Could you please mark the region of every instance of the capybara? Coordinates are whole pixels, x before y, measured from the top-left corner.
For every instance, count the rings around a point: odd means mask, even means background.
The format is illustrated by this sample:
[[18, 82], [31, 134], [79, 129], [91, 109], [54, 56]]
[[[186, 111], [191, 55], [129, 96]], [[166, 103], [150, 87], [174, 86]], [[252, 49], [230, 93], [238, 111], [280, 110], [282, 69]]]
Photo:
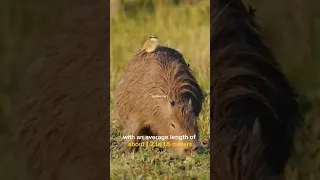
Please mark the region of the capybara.
[[[213, 69], [211, 75], [211, 105], [213, 109], [213, 113], [211, 113], [211, 127], [213, 132], [223, 132], [228, 134], [219, 138], [226, 138], [225, 142], [232, 136], [234, 131], [227, 133], [227, 129], [233, 129], [240, 132], [238, 135], [241, 141], [247, 139], [247, 134], [252, 131], [253, 125], [255, 121], [259, 121], [261, 128], [261, 146], [263, 146], [262, 156], [266, 162], [266, 166], [277, 175], [283, 174], [287, 162], [292, 153], [294, 137], [301, 123], [302, 118], [300, 108], [294, 88], [290, 84], [283, 73], [280, 65], [275, 59], [269, 49], [265, 46], [260, 37], [260, 29], [254, 19], [255, 11], [251, 8], [247, 10], [241, 0], [214, 0], [211, 12], [211, 61]], [[213, 158], [211, 163], [211, 168], [217, 167], [216, 162]], [[218, 152], [214, 157], [224, 156]], [[216, 147], [212, 146], [211, 152], [215, 152]], [[216, 137], [212, 136], [212, 142], [216, 141]], [[232, 138], [229, 143], [233, 143]]]
[[[190, 70], [182, 55], [175, 50], [167, 47], [159, 47], [157, 51], [153, 53], [147, 53], [143, 52], [134, 56], [125, 72], [118, 83], [115, 95], [115, 105], [116, 117], [119, 121], [122, 128], [127, 135], [140, 136], [146, 135], [165, 136], [181, 136], [186, 135], [190, 138], [180, 141], [174, 140], [165, 140], [173, 143], [180, 142], [189, 143], [189, 146], [169, 147], [169, 151], [173, 151], [180, 155], [193, 153], [199, 147], [198, 140], [198, 129], [197, 118], [202, 108], [204, 94]], [[139, 142], [136, 138], [135, 140], [128, 140], [123, 143], [123, 150], [133, 150], [126, 145], [130, 142]], [[196, 135], [196, 139], [190, 139], [192, 135]]]

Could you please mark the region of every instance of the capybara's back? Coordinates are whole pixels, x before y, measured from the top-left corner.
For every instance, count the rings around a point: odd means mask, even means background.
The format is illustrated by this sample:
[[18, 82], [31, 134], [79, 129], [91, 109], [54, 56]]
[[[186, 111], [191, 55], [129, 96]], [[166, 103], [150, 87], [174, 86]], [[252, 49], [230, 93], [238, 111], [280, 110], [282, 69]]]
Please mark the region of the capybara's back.
[[[163, 136], [178, 136], [187, 135], [189, 138], [182, 141], [189, 144], [188, 146], [178, 147], [170, 149], [180, 154], [186, 154], [198, 148], [198, 133], [197, 118], [201, 110], [204, 96], [202, 91], [187, 64], [180, 53], [168, 47], [159, 47], [157, 52], [151, 53], [141, 53], [134, 56], [124, 74], [118, 84], [115, 96], [115, 107], [116, 117], [119, 121], [121, 126], [127, 135], [149, 135], [145, 133], [150, 131], [152, 135]], [[129, 140], [124, 142], [125, 150], [127, 147]], [[190, 139], [192, 135], [196, 135], [196, 139]], [[171, 142], [175, 142], [173, 139]]]

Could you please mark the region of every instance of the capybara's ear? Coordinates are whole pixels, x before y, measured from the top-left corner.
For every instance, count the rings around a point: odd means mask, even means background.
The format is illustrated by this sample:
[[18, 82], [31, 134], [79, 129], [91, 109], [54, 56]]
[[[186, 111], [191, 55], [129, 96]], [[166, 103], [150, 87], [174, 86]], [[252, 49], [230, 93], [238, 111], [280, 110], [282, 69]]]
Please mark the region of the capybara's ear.
[[249, 14], [253, 17], [256, 15], [256, 10], [250, 6], [249, 7], [249, 11], [248, 9]]
[[189, 108], [192, 108], [192, 101], [190, 97], [188, 104]]

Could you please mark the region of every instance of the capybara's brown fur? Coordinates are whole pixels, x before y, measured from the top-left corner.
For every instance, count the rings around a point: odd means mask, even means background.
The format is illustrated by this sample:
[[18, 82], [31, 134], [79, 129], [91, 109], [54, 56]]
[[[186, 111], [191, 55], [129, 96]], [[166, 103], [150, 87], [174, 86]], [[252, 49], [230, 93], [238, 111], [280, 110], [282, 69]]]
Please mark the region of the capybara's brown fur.
[[96, 180], [109, 179], [109, 150], [108, 103], [109, 99], [108, 76], [108, 40], [109, 36], [108, 27], [108, 2], [104, 0], [91, 1], [77, 0], [67, 0], [64, 7], [47, 35], [35, 48], [30, 60], [32, 64], [28, 66], [19, 84], [19, 88], [14, 97], [14, 122], [12, 126], [15, 135], [16, 159], [16, 180]]
[[[144, 132], [152, 132], [153, 135], [162, 136], [180, 136], [184, 135], [191, 136], [196, 135], [196, 139], [187, 139], [180, 142], [184, 142], [193, 143], [192, 147], [183, 146], [169, 149], [179, 154], [188, 154], [199, 147], [198, 142], [198, 131], [197, 118], [202, 108], [202, 104], [204, 96], [203, 92], [180, 53], [168, 47], [161, 47], [154, 53], [144, 53], [136, 55], [132, 60], [118, 84], [115, 97], [115, 105], [116, 115], [122, 127], [127, 135], [148, 135]], [[125, 145], [132, 140], [127, 140], [123, 145], [125, 149], [132, 149]], [[163, 97], [154, 97], [156, 96], [165, 96]]]

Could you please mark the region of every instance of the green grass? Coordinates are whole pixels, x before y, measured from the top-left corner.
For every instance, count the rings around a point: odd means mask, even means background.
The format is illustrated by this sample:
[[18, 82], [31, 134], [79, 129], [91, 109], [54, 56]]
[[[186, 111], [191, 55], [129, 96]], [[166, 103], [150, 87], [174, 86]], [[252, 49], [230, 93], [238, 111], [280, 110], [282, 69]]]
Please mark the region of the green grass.
[[[159, 179], [168, 178], [175, 179], [191, 178], [198, 179], [209, 179], [209, 166], [210, 158], [209, 153], [200, 154], [188, 158], [154, 150], [142, 150], [134, 154], [119, 155], [118, 150], [115, 144], [119, 144], [122, 139], [121, 133], [116, 126], [117, 122], [113, 120], [113, 96], [117, 81], [124, 71], [133, 54], [140, 48], [145, 40], [152, 34], [156, 34], [160, 40], [161, 44], [166, 45], [177, 50], [182, 53], [185, 59], [190, 66], [196, 78], [203, 89], [209, 95], [210, 83], [210, 19], [209, 15], [210, 5], [208, 0], [192, 5], [186, 3], [180, 4], [167, 3], [165, 4], [155, 4], [150, 1], [132, 1], [124, 5], [119, 13], [111, 18], [110, 23], [110, 58], [110, 72], [111, 118], [111, 140], [113, 145], [111, 147], [111, 179], [136, 179], [134, 178]], [[210, 132], [210, 127], [209, 114], [210, 110], [209, 97], [208, 95], [199, 118], [199, 123], [200, 137], [209, 138]]]

